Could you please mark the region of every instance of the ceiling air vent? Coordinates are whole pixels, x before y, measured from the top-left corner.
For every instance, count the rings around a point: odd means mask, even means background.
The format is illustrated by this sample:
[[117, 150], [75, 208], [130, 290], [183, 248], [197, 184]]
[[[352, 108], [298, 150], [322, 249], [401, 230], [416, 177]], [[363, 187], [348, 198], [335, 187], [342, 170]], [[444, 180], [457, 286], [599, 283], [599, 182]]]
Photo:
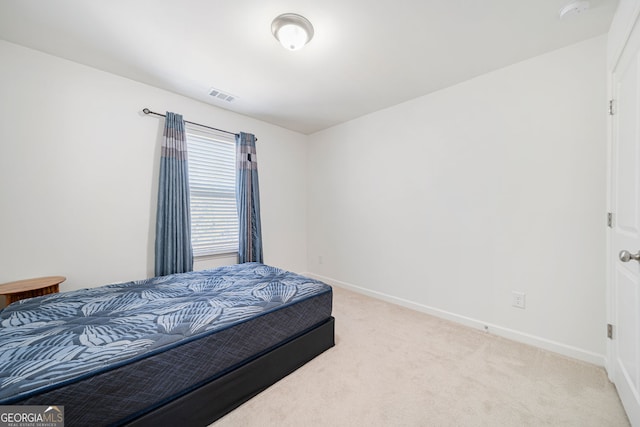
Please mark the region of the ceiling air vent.
[[209, 95], [219, 100], [225, 101], [228, 102], [233, 102], [237, 97], [228, 93], [226, 93], [218, 89], [212, 88], [209, 93]]

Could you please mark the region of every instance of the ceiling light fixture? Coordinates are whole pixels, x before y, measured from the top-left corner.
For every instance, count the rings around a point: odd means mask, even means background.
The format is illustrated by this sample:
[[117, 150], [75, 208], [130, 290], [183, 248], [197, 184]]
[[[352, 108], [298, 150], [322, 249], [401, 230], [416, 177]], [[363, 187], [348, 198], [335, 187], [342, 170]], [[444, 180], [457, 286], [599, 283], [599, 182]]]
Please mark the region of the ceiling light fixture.
[[271, 30], [275, 38], [287, 49], [293, 51], [298, 50], [305, 46], [313, 37], [314, 31], [312, 24], [304, 17], [300, 15], [292, 13], [286, 13], [280, 15], [274, 19], [271, 25]]

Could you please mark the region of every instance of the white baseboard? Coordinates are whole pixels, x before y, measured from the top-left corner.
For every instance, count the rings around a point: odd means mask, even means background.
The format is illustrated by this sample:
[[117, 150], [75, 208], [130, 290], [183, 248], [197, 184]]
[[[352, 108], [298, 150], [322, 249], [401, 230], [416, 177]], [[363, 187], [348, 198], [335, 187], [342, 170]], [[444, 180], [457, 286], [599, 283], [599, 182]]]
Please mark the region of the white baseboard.
[[316, 274], [307, 272], [302, 274], [324, 282], [330, 285], [342, 288], [428, 314], [509, 339], [557, 353], [562, 355], [600, 366], [605, 366], [605, 355], [596, 353], [586, 350], [526, 333], [446, 311], [380, 292], [371, 290], [358, 286]]

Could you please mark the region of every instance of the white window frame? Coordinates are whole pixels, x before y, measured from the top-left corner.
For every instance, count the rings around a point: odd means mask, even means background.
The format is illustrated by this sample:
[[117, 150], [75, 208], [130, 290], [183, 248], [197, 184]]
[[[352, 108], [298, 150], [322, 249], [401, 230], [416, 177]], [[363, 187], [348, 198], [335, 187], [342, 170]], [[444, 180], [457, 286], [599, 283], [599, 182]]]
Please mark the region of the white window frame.
[[185, 127], [188, 153], [191, 219], [191, 236], [194, 258], [238, 254], [238, 222], [235, 190], [236, 170], [235, 154], [236, 150], [234, 136], [186, 123]]

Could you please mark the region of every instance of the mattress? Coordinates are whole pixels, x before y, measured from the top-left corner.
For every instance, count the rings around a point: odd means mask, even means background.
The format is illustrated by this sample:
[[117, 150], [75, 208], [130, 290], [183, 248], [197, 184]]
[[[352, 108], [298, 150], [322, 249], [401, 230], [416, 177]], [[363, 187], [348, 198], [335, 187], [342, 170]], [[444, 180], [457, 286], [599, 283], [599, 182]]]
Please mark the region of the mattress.
[[65, 405], [65, 419], [74, 424], [99, 425], [123, 423], [181, 396], [303, 334], [327, 320], [331, 316], [332, 289], [322, 282], [262, 264], [248, 263], [199, 272], [192, 272], [45, 296], [17, 302], [0, 311], [0, 404]]

